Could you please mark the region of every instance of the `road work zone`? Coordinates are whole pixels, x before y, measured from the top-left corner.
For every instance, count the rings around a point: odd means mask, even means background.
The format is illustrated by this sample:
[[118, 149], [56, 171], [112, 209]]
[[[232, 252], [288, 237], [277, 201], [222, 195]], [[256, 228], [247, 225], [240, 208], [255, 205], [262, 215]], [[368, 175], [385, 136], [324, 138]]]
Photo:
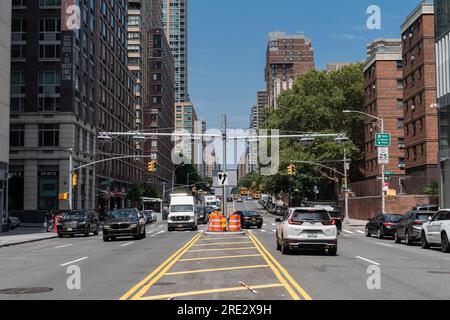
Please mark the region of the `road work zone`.
[[134, 286], [119, 299], [124, 300], [171, 300], [179, 298], [186, 300], [236, 300], [240, 299], [247, 300], [255, 299], [266, 300], [274, 299], [279, 300], [312, 300], [307, 293], [289, 274], [261, 243], [251, 231], [244, 236], [209, 237], [199, 233], [184, 245], [146, 277]]

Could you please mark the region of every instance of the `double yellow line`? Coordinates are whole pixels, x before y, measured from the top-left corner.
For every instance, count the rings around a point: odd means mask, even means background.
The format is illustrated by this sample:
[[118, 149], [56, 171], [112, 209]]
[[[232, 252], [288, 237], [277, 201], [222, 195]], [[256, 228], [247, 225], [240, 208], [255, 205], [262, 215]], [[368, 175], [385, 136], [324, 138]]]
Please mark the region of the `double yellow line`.
[[[278, 279], [281, 283], [286, 289], [294, 300], [301, 300], [300, 296], [305, 300], [312, 300], [311, 296], [298, 284], [281, 264], [274, 258], [257, 238], [253, 234], [249, 232], [249, 236], [252, 241]], [[296, 288], [297, 292], [293, 289]]]
[[199, 233], [195, 236], [188, 242], [171, 256], [149, 275], [144, 279], [134, 286], [119, 299], [122, 300], [126, 300], [133, 296], [131, 299], [134, 300], [139, 300], [149, 289], [155, 283], [185, 254], [199, 239], [203, 235]]

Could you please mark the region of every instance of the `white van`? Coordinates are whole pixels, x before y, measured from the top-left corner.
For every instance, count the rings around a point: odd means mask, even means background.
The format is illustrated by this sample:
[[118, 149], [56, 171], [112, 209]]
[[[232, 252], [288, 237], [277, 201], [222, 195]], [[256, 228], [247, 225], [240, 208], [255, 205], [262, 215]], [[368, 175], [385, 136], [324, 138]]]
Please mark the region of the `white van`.
[[171, 194], [171, 198], [170, 203], [168, 219], [168, 232], [172, 231], [177, 228], [189, 228], [193, 230], [197, 230], [197, 216], [195, 210], [195, 198], [187, 194]]

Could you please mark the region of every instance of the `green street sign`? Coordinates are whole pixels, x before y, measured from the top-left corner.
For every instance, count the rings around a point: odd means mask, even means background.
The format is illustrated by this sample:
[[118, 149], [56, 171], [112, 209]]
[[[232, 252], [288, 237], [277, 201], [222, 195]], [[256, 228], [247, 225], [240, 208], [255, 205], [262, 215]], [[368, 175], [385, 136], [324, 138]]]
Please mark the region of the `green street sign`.
[[376, 134], [375, 141], [376, 148], [377, 147], [390, 147], [391, 145], [391, 135], [389, 134]]
[[387, 176], [391, 176], [394, 175], [394, 172], [390, 171], [389, 171], [385, 172], [386, 177]]

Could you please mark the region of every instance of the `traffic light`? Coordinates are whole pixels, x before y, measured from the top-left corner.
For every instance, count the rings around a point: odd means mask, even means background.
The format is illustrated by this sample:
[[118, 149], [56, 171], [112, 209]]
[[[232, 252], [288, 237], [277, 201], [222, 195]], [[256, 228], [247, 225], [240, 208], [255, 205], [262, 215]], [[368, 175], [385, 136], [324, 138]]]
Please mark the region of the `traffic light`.
[[151, 160], [148, 164], [148, 171], [154, 173], [152, 172], [156, 172], [157, 166], [157, 164], [155, 160]]
[[292, 164], [291, 164], [287, 167], [287, 171], [289, 176], [293, 176], [296, 172], [296, 166]]
[[77, 176], [76, 174], [72, 174], [72, 186], [75, 187], [77, 186]]

